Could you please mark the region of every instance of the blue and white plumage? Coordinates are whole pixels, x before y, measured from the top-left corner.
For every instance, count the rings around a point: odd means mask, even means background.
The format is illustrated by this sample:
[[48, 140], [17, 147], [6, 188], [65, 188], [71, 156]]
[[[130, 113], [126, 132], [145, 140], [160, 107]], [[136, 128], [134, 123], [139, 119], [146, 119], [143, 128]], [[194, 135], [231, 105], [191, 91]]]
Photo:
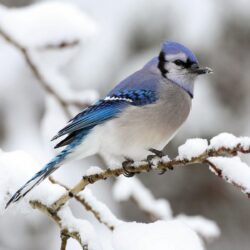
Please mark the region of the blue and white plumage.
[[126, 158], [140, 160], [147, 157], [149, 148], [162, 149], [173, 137], [186, 119], [190, 111], [193, 95], [194, 81], [198, 75], [212, 72], [209, 68], [201, 68], [195, 56], [189, 49], [178, 43], [172, 42], [165, 42], [162, 46], [159, 56], [153, 58], [142, 68], [118, 84], [114, 89], [109, 92], [107, 96], [84, 110], [72, 119], [67, 126], [62, 129], [58, 133], [52, 140], [67, 135], [65, 139], [58, 143], [55, 148], [65, 146], [65, 148], [31, 179], [15, 193], [9, 201], [6, 206], [13, 202], [15, 202], [26, 195], [30, 190], [42, 181], [64, 163], [71, 159], [82, 158], [101, 152], [104, 155], [121, 162]]

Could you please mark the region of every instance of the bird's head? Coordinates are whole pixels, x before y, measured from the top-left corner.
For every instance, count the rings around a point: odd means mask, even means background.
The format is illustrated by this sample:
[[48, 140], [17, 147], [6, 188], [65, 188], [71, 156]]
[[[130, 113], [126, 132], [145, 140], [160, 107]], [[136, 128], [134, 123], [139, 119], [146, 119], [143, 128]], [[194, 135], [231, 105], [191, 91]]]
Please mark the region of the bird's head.
[[193, 81], [198, 75], [212, 73], [211, 69], [207, 67], [202, 67], [200, 66], [196, 57], [193, 52], [184, 46], [178, 43], [174, 42], [165, 42], [162, 46], [160, 53], [158, 57], [158, 67], [163, 77], [178, 83], [178, 81], [183, 81], [188, 79]]

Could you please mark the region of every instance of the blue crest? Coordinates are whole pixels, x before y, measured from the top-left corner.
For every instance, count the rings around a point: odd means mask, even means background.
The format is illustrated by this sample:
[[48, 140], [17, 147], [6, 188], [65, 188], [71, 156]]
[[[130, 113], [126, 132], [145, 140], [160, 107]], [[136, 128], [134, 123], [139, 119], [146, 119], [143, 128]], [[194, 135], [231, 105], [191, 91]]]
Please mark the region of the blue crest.
[[162, 51], [166, 54], [172, 54], [185, 53], [190, 61], [197, 63], [198, 63], [198, 61], [196, 57], [193, 52], [186, 47], [181, 44], [176, 42], [167, 41], [163, 43], [162, 47]]

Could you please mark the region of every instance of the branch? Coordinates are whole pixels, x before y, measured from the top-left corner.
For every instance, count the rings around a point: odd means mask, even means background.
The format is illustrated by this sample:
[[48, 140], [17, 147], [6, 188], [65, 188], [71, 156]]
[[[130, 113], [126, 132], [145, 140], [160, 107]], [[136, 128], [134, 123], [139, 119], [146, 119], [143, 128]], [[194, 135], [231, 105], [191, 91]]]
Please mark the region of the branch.
[[[120, 220], [117, 219], [109, 209], [106, 205], [97, 200], [90, 191], [91, 190], [86, 190], [83, 192], [79, 193], [75, 195], [74, 196], [74, 197], [79, 203], [83, 205], [83, 206], [86, 210], [91, 212], [100, 223], [105, 225], [106, 227], [112, 231], [114, 230], [116, 225], [120, 223]], [[49, 177], [49, 180], [54, 184], [56, 184], [64, 188], [69, 192], [70, 188], [60, 182], [56, 180], [52, 177]], [[85, 191], [89, 192], [86, 193]]]
[[[92, 184], [100, 180], [105, 180], [110, 177], [115, 177], [126, 174], [126, 171], [136, 174], [150, 172], [148, 171], [157, 170], [164, 171], [168, 170], [172, 170], [177, 167], [183, 167], [188, 166], [193, 164], [197, 164], [206, 163], [210, 165], [208, 161], [209, 157], [228, 156], [234, 156], [239, 153], [243, 153], [245, 154], [250, 153], [250, 145], [247, 147], [241, 144], [236, 145], [236, 146], [228, 148], [223, 146], [216, 149], [208, 147], [204, 152], [196, 156], [189, 158], [183, 158], [179, 156], [171, 160], [167, 157], [160, 158], [156, 161], [149, 162], [145, 161], [137, 162], [126, 167], [126, 170], [122, 167], [117, 168], [113, 169], [109, 168], [98, 173], [84, 176], [83, 177], [80, 182], [58, 199], [51, 207], [55, 212], [62, 206], [70, 199], [85, 188], [87, 185]], [[235, 185], [241, 188], [242, 191], [245, 191], [239, 185]], [[249, 195], [248, 191], [246, 195]]]
[[69, 238], [69, 236], [67, 234], [66, 235], [62, 229], [61, 234], [61, 246], [60, 250], [66, 250], [67, 242]]
[[[70, 100], [66, 100], [53, 89], [48, 81], [33, 59], [29, 49], [20, 44], [13, 38], [8, 34], [1, 28], [0, 29], [0, 34], [6, 41], [12, 45], [19, 51], [20, 51], [33, 74], [40, 84], [45, 91], [50, 94], [53, 95], [60, 105], [64, 111], [65, 115], [69, 118], [71, 118], [71, 116], [69, 106], [72, 105], [83, 108], [91, 104], [86, 102], [82, 103], [78, 101]], [[73, 46], [77, 45], [80, 41], [74, 41], [70, 43], [63, 42], [58, 45], [48, 45], [48, 49], [55, 48], [61, 48]]]
[[40, 48], [41, 49], [45, 49], [58, 50], [68, 48], [74, 47], [80, 43], [80, 41], [78, 40], [74, 40], [72, 41], [63, 41], [58, 44], [49, 44]]
[[84, 250], [88, 249], [87, 244], [83, 242], [83, 240], [81, 237], [79, 232], [75, 230], [75, 231], [69, 228], [67, 228], [63, 225], [62, 220], [62, 219], [58, 214], [58, 212], [55, 212], [50, 208], [38, 201], [30, 201], [31, 206], [35, 209], [37, 209], [46, 214], [58, 225], [61, 230], [61, 240], [62, 238], [61, 246], [61, 250], [66, 248], [66, 244], [69, 237], [70, 239], [70, 237], [78, 241], [82, 248]]

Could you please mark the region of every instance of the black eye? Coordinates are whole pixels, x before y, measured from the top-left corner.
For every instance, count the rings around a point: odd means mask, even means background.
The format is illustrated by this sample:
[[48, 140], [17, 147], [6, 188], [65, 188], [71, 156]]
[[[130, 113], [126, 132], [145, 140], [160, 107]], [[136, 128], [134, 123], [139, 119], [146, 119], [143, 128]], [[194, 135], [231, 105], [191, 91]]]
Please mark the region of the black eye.
[[185, 66], [185, 62], [184, 62], [181, 60], [178, 59], [173, 62], [178, 66], [183, 66], [184, 67]]

